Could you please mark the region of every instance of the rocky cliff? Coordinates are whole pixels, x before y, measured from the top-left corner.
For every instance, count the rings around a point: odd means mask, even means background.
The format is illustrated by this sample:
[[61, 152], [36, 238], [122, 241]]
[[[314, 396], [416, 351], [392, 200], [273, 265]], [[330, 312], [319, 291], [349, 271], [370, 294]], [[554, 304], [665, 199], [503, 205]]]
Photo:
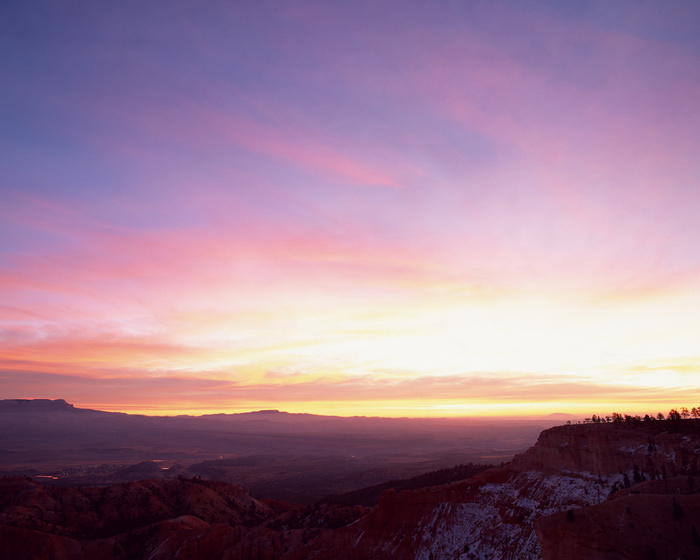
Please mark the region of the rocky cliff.
[[616, 560], [695, 559], [700, 558], [700, 478], [696, 476], [683, 476], [667, 479], [648, 481], [616, 493], [611, 499], [593, 507], [572, 509], [543, 517], [535, 521], [535, 527], [542, 546], [542, 560]]
[[[465, 560], [472, 559], [533, 559], [545, 556], [546, 560], [576, 558], [613, 558], [613, 556], [593, 556], [590, 546], [579, 556], [569, 556], [570, 549], [577, 546], [574, 535], [570, 548], [564, 553], [551, 543], [565, 542], [564, 535], [571, 524], [563, 526], [554, 523], [571, 510], [591, 512], [619, 490], [646, 480], [697, 473], [700, 448], [700, 422], [685, 420], [681, 423], [587, 424], [556, 427], [543, 432], [536, 445], [502, 468], [490, 470], [464, 482], [428, 490], [385, 495], [377, 508], [352, 526], [341, 530], [329, 542], [317, 541], [310, 557], [320, 559], [398, 559], [434, 560], [445, 558]], [[556, 515], [550, 524], [542, 524], [538, 540], [535, 528], [537, 520]], [[683, 499], [690, 519], [697, 510]], [[666, 558], [659, 544], [656, 550], [659, 558]], [[605, 527], [605, 515], [594, 519]], [[586, 540], [585, 531], [577, 533], [579, 539]], [[628, 526], [631, 536], [636, 528]], [[689, 540], [692, 527], [686, 531]], [[608, 533], [614, 537], [615, 528]]]
[[140, 560], [187, 560], [217, 558], [232, 560], [273, 560], [281, 558], [302, 559], [304, 543], [316, 537], [324, 527], [344, 525], [358, 517], [363, 509], [343, 508], [307, 508], [279, 502], [261, 502], [252, 498], [242, 486], [198, 479], [148, 480], [97, 488], [49, 487], [26, 478], [13, 477], [0, 480], [0, 557], [16, 560], [100, 560], [117, 559]]
[[157, 560], [213, 558], [275, 560], [457, 559], [462, 560], [569, 559], [696, 558], [700, 557], [700, 481], [697, 477], [700, 448], [700, 421], [634, 423], [566, 425], [542, 432], [536, 445], [501, 468], [487, 470], [467, 480], [422, 490], [383, 493], [379, 505], [371, 509], [322, 506], [306, 507], [253, 500], [241, 486], [195, 479], [141, 481], [102, 488], [48, 488], [25, 478], [0, 480], [0, 547], [16, 560], [79, 558], [86, 560], [131, 559]]
[[[222, 536], [214, 527], [255, 526], [269, 514], [268, 506], [252, 499], [241, 486], [194, 480], [149, 480], [100, 488], [47, 487], [25, 478], [9, 478], [0, 481], [0, 543], [6, 557], [18, 560], [40, 558], [59, 559], [86, 558], [138, 558], [148, 550], [148, 558], [174, 558], [175, 549], [187, 548], [186, 542], [196, 535], [197, 546], [202, 550], [210, 548], [212, 539], [220, 540]], [[243, 541], [243, 535], [239, 529], [236, 542]]]
[[699, 470], [697, 441], [700, 436], [700, 422], [696, 420], [683, 420], [674, 422], [654, 422], [630, 424], [624, 423], [602, 424], [582, 424], [562, 426], [546, 430], [541, 433], [535, 446], [513, 459], [512, 466], [519, 470], [540, 470], [583, 472], [605, 475], [635, 471], [635, 467], [648, 478], [655, 478], [660, 475], [673, 476]]

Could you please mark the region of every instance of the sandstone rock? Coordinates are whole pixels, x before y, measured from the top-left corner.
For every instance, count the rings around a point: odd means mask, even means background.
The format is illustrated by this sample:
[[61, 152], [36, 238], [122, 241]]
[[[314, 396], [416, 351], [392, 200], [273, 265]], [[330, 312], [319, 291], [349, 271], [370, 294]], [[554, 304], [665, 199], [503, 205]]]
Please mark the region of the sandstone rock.
[[[324, 560], [354, 560], [359, 558], [428, 560], [441, 558], [480, 559], [533, 559], [542, 557], [541, 546], [534, 529], [536, 519], [559, 513], [557, 519], [578, 507], [588, 512], [592, 507], [605, 502], [612, 490], [624, 487], [626, 480], [656, 477], [667, 474], [696, 472], [700, 446], [699, 423], [685, 420], [681, 426], [663, 422], [629, 425], [623, 423], [567, 425], [544, 431], [533, 448], [518, 456], [504, 468], [493, 469], [461, 483], [427, 490], [385, 494], [376, 509], [358, 522], [328, 537], [329, 541], [312, 543], [309, 557]], [[561, 536], [552, 532], [542, 535], [543, 546], [549, 551]], [[580, 559], [592, 552], [595, 540], [589, 537]], [[569, 559], [568, 553], [553, 552], [549, 558]], [[658, 558], [663, 558], [663, 548], [658, 547]]]
[[[671, 422], [654, 422], [629, 425], [625, 423], [568, 425], [549, 429], [541, 433], [535, 446], [514, 458], [511, 464], [513, 468], [561, 471], [586, 472], [603, 475], [632, 471], [635, 464], [649, 478], [655, 478], [665, 472], [669, 476], [697, 471], [700, 446], [700, 421], [686, 420], [681, 423], [683, 430]], [[674, 427], [678, 431], [668, 431]]]
[[239, 485], [195, 479], [144, 480], [101, 488], [50, 488], [25, 478], [0, 479], [0, 549], [14, 559], [153, 560], [189, 560], [215, 558], [231, 560], [436, 560], [444, 558], [466, 560], [591, 559], [698, 558], [700, 522], [698, 459], [700, 452], [700, 422], [685, 419], [682, 423], [594, 424], [563, 426], [544, 431], [534, 446], [503, 467], [491, 469], [464, 481], [428, 489], [385, 493], [376, 507], [368, 511], [337, 506], [302, 507], [283, 502], [257, 502]]
[[542, 560], [635, 560], [673, 558], [700, 559], [700, 477], [677, 477], [672, 479], [650, 481], [618, 493], [610, 500], [595, 506], [561, 512], [535, 520], [535, 527], [542, 546]]

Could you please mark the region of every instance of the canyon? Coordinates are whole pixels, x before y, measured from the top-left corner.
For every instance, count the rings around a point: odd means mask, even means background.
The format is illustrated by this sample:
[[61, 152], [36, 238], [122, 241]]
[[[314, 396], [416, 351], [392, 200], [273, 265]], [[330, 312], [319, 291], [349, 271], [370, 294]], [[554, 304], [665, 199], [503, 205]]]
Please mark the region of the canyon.
[[99, 486], [150, 478], [198, 477], [245, 485], [255, 498], [284, 500], [309, 505], [331, 494], [338, 494], [465, 463], [496, 464], [507, 461], [533, 443], [542, 429], [554, 425], [558, 419], [441, 419], [342, 417], [295, 414], [271, 410], [244, 413], [195, 416], [155, 417], [78, 408], [60, 399], [0, 400], [0, 475], [29, 476], [47, 483], [80, 486]]
[[283, 500], [253, 498], [243, 485], [197, 477], [154, 478], [95, 487], [50, 486], [27, 477], [0, 478], [0, 545], [13, 559], [28, 560], [35, 558], [101, 560], [129, 558], [155, 560], [209, 558], [275, 560], [445, 559], [476, 560], [635, 559], [700, 558], [700, 419], [667, 421], [590, 423], [557, 426], [543, 430], [534, 445], [499, 467], [489, 468], [463, 480], [411, 490], [382, 492], [378, 505], [296, 504]]

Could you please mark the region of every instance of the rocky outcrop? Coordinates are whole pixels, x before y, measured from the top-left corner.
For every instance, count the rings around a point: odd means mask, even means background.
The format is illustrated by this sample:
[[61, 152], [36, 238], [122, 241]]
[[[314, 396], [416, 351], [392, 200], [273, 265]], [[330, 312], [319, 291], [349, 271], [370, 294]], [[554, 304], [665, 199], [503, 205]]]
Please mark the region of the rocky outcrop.
[[2, 399], [0, 402], [0, 412], [28, 412], [35, 413], [38, 411], [76, 411], [74, 405], [68, 403], [63, 399]]
[[340, 506], [304, 507], [277, 501], [262, 502], [254, 499], [239, 485], [198, 479], [148, 480], [97, 488], [49, 487], [27, 478], [15, 477], [0, 479], [0, 556], [20, 560], [112, 560], [188, 560], [216, 558], [231, 560], [304, 560], [306, 545], [332, 526], [342, 526], [356, 519], [365, 510]]
[[245, 488], [237, 485], [197, 479], [162, 480], [146, 480], [99, 488], [49, 487], [25, 478], [10, 478], [0, 481], [0, 511], [6, 524], [78, 538], [97, 538], [131, 530], [184, 515], [194, 516], [211, 524], [221, 523], [250, 526], [258, 524], [268, 515], [268, 506], [250, 497]]
[[700, 559], [700, 477], [683, 476], [670, 479], [647, 481], [627, 490], [616, 493], [610, 500], [591, 507], [567, 510], [535, 520], [535, 527], [542, 546], [542, 560], [638, 560], [670, 558]]
[[208, 558], [275, 560], [432, 560], [609, 559], [698, 557], [700, 522], [698, 459], [700, 452], [700, 421], [567, 425], [544, 431], [535, 446], [502, 467], [484, 471], [466, 481], [420, 490], [384, 493], [378, 505], [370, 510], [329, 506], [304, 507], [280, 502], [257, 502], [239, 485], [195, 479], [147, 480], [99, 488], [49, 488], [25, 478], [0, 480], [0, 546], [18, 560], [80, 558], [87, 560], [131, 559], [156, 560], [188, 560]]
[[664, 475], [668, 477], [696, 472], [700, 468], [699, 461], [700, 422], [695, 420], [685, 420], [676, 422], [654, 422], [631, 424], [624, 423], [602, 424], [586, 424], [562, 426], [546, 430], [541, 433], [535, 446], [513, 459], [512, 466], [517, 469], [526, 469], [583, 472], [605, 475], [634, 471], [635, 465], [648, 479]]
[[[324, 560], [365, 558], [427, 560], [443, 558], [474, 559], [537, 559], [562, 537], [554, 532], [541, 532], [542, 545], [535, 531], [536, 520], [553, 515], [567, 516], [569, 510], [591, 511], [599, 504], [604, 504], [610, 494], [640, 481], [681, 473], [696, 473], [700, 448], [697, 422], [687, 420], [680, 424], [662, 422], [643, 424], [585, 424], [556, 427], [543, 432], [535, 446], [504, 467], [484, 472], [469, 480], [447, 486], [420, 491], [385, 494], [377, 508], [353, 525], [339, 531], [328, 542], [318, 541], [309, 557]], [[555, 551], [547, 559], [569, 559], [568, 555]], [[664, 558], [663, 549], [658, 549], [659, 558]]]
[[[4, 553], [16, 560], [43, 558], [60, 560], [65, 559], [147, 558], [155, 559], [216, 557], [228, 549], [234, 557], [248, 558], [252, 547], [261, 547], [264, 540], [258, 533], [249, 543], [248, 528], [258, 525], [272, 514], [271, 507], [250, 497], [244, 487], [223, 483], [193, 479], [167, 480], [147, 480], [101, 488], [48, 487], [26, 478], [9, 478], [0, 481], [0, 544]], [[271, 560], [279, 556], [273, 549], [267, 557]]]
[[385, 495], [376, 509], [353, 525], [341, 530], [333, 536], [333, 542], [317, 542], [311, 558], [326, 560], [333, 558], [358, 560], [362, 558], [435, 560], [441, 558], [481, 559], [540, 558], [540, 547], [533, 529], [533, 522], [537, 517], [572, 507], [595, 503], [607, 494], [612, 484], [588, 475], [546, 473], [499, 468], [490, 470], [464, 482], [434, 489]]

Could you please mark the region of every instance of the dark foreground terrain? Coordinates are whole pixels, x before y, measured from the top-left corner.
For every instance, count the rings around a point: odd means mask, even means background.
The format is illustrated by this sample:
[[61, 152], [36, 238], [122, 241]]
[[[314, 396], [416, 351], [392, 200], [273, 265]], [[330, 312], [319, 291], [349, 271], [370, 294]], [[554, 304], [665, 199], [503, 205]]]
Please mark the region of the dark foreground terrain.
[[700, 558], [700, 420], [681, 420], [626, 423], [579, 424], [555, 427], [542, 432], [535, 445], [506, 464], [436, 486], [423, 487], [418, 478], [412, 490], [384, 490], [376, 506], [350, 505], [361, 496], [332, 497], [310, 506], [276, 500], [255, 500], [243, 486], [198, 478], [151, 479], [100, 487], [48, 486], [23, 476], [0, 479], [0, 547], [5, 557], [16, 559], [150, 560], [183, 559], [335, 560], [542, 559], [596, 560]]
[[465, 463], [500, 464], [534, 443], [540, 431], [556, 423], [554, 419], [510, 420], [345, 418], [267, 411], [239, 414], [219, 414], [203, 416], [150, 417], [76, 408], [62, 400], [0, 400], [0, 474], [28, 476], [46, 483], [91, 486], [112, 484], [149, 478], [172, 479], [179, 477], [225, 481], [245, 485], [256, 499], [276, 499], [311, 504], [330, 494], [339, 494]]

